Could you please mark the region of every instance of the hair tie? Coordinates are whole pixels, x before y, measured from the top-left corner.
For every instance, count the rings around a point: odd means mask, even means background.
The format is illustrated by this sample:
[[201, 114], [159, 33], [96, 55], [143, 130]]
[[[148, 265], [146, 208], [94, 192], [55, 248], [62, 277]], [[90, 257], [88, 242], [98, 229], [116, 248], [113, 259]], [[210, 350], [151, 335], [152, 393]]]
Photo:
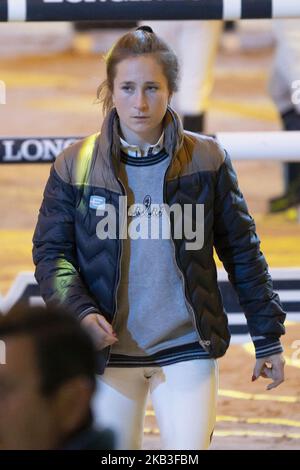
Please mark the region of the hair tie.
[[144, 26], [141, 26], [137, 28], [136, 27], [136, 31], [140, 31], [139, 30], [151, 33], [153, 33], [153, 31], [151, 27], [146, 25], [142, 25]]

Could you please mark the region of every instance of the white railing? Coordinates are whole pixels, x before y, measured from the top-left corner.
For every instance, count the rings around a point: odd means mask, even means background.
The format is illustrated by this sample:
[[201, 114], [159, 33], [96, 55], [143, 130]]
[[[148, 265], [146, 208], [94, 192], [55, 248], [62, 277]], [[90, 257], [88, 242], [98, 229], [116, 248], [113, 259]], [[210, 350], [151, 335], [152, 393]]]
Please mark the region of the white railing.
[[207, 20], [222, 19], [226, 20], [245, 19], [300, 17], [300, 0], [0, 0], [0, 21], [70, 21], [93, 20], [109, 20], [113, 21], [120, 20], [185, 20], [194, 19]]

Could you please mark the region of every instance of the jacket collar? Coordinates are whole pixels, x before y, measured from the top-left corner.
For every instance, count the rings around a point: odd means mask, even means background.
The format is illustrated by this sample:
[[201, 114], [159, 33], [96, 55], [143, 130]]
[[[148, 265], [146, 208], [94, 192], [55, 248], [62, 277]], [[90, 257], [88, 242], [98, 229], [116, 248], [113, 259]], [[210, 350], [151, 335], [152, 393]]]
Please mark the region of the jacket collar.
[[[104, 119], [99, 140], [100, 150], [103, 159], [104, 157], [109, 167], [112, 163], [116, 176], [119, 174], [120, 154], [119, 118], [115, 107], [113, 108]], [[164, 119], [164, 147], [173, 160], [183, 143], [183, 129], [181, 121], [175, 110], [168, 106]]]

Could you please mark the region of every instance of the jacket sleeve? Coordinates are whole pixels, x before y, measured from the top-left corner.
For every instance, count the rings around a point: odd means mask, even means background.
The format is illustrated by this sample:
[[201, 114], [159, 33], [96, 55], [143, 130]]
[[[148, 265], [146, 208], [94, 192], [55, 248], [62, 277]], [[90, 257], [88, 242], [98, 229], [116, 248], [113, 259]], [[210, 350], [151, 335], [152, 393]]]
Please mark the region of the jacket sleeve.
[[35, 276], [40, 288], [41, 295], [47, 304], [55, 303], [66, 308], [80, 320], [93, 311], [99, 311], [96, 303], [80, 275], [76, 251], [76, 245], [74, 231], [75, 197], [73, 186], [61, 179], [53, 164], [49, 178], [45, 188], [43, 201], [39, 213], [38, 220], [33, 238], [33, 260], [36, 267]]
[[225, 158], [217, 173], [214, 222], [214, 244], [219, 258], [222, 262], [228, 274], [229, 279], [238, 295], [239, 301], [244, 311], [247, 321], [250, 334], [254, 343], [257, 358], [277, 353], [282, 352], [282, 347], [279, 339], [281, 335], [285, 333], [284, 323], [285, 317], [278, 295], [274, 292], [272, 281], [264, 255], [260, 250], [260, 241], [256, 233], [255, 223], [249, 212], [244, 198], [238, 186], [237, 177], [227, 153], [225, 151]]

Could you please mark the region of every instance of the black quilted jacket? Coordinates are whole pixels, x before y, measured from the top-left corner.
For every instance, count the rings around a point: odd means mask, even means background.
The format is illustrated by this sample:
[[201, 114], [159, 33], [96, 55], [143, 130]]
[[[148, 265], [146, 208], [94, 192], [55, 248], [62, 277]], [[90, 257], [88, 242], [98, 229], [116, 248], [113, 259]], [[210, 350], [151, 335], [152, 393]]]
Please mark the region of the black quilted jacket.
[[[164, 201], [168, 204], [204, 204], [204, 246], [198, 250], [187, 250], [184, 239], [173, 239], [176, 259], [185, 287], [186, 300], [199, 336], [199, 342], [214, 358], [221, 357], [228, 347], [230, 339], [228, 324], [217, 282], [216, 266], [213, 257], [213, 246], [221, 260], [237, 293], [246, 316], [251, 336], [255, 339], [263, 339], [265, 347], [279, 343], [278, 339], [284, 332], [284, 314], [277, 294], [273, 292], [272, 282], [264, 256], [261, 252], [253, 218], [249, 215], [245, 201], [238, 187], [236, 175], [227, 154], [213, 138], [183, 131], [179, 117], [169, 107], [165, 119], [165, 149], [173, 157], [164, 180]], [[36, 268], [35, 275], [45, 302], [62, 304], [69, 309], [80, 319], [92, 312], [99, 311], [111, 323], [116, 312], [116, 294], [119, 280], [123, 241], [118, 238], [101, 240], [96, 236], [96, 226], [100, 219], [94, 208], [90, 207], [91, 196], [100, 196], [115, 207], [119, 216], [119, 197], [124, 194], [124, 189], [118, 178], [120, 151], [117, 113], [113, 109], [105, 119], [101, 132], [71, 146], [59, 155], [52, 167], [45, 191], [33, 240], [33, 257]], [[109, 347], [99, 352], [99, 373], [103, 372], [109, 353]], [[171, 217], [171, 232], [175, 226]]]

